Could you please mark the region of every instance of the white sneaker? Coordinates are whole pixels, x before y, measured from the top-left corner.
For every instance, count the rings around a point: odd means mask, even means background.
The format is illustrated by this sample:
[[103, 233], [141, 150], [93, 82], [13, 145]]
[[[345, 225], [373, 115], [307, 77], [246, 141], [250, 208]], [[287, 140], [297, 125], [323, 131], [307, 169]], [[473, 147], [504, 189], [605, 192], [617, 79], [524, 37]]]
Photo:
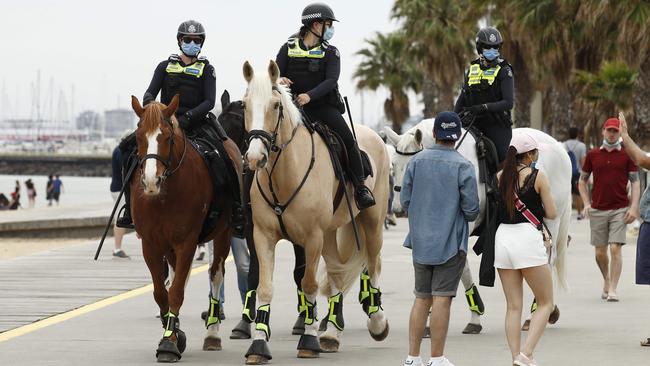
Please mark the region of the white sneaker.
[[427, 366], [455, 366], [454, 364], [449, 361], [446, 357], [442, 357], [444, 358], [440, 361], [434, 363], [434, 362], [430, 360], [427, 364]]
[[414, 360], [407, 360], [404, 362], [404, 366], [424, 366], [424, 365], [421, 359], [416, 359]]

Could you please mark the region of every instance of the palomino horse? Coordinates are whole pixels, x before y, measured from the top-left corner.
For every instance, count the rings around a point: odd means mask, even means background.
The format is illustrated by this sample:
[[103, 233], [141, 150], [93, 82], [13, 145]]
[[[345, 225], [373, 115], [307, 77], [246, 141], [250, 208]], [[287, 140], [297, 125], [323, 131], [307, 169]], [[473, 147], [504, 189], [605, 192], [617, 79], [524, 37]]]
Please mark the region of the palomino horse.
[[[333, 204], [338, 184], [326, 145], [319, 136], [313, 134], [303, 125], [301, 113], [292, 101], [288, 88], [278, 84], [279, 68], [272, 60], [266, 70], [256, 73], [247, 61], [242, 69], [248, 86], [244, 99], [246, 128], [252, 136], [245, 157], [250, 167], [256, 170], [256, 184], [251, 190], [251, 197], [254, 228], [254, 240], [259, 262], [259, 286], [257, 290], [257, 310], [254, 340], [246, 355], [248, 364], [266, 363], [272, 357], [267, 345], [270, 335], [269, 321], [276, 242], [288, 236], [291, 241], [304, 247], [306, 260], [305, 274], [302, 280], [303, 295], [300, 303], [305, 312], [305, 330], [298, 344], [298, 357], [317, 357], [322, 348], [328, 351], [337, 351], [340, 332], [343, 328], [342, 315], [343, 295], [366, 266], [361, 278], [363, 283], [360, 298], [369, 320], [367, 325], [370, 333], [376, 340], [382, 340], [388, 335], [388, 323], [380, 304], [379, 278], [381, 267], [380, 251], [383, 241], [383, 223], [387, 207], [389, 160], [383, 143], [377, 134], [363, 126], [355, 127], [359, 146], [368, 153], [375, 175], [365, 181], [374, 194], [377, 205], [360, 212], [354, 206], [353, 211], [359, 231], [360, 248], [357, 252], [350, 215], [345, 202], [334, 212]], [[321, 254], [325, 261], [328, 276], [321, 289], [329, 298], [328, 326], [319, 345], [316, 317], [316, 298], [319, 285], [316, 276]]]
[[[553, 264], [561, 287], [567, 288], [565, 261], [566, 250], [568, 243], [568, 229], [570, 221], [571, 207], [570, 191], [571, 171], [571, 164], [566, 151], [560, 143], [550, 136], [538, 130], [529, 128], [518, 128], [513, 130], [513, 135], [524, 132], [529, 134], [539, 143], [539, 160], [537, 164], [538, 168], [545, 172], [549, 179], [556, 207], [559, 214], [555, 220], [545, 220], [552, 234], [554, 247], [553, 254]], [[396, 148], [396, 153], [393, 157], [393, 164], [395, 176], [395, 187], [401, 186], [406, 166], [411, 157], [416, 153], [424, 148], [428, 148], [434, 145], [433, 132], [434, 119], [425, 119], [402, 135], [398, 135], [390, 127], [385, 127], [388, 139]], [[476, 174], [478, 178], [478, 160], [476, 150], [476, 142], [472, 134], [468, 134], [457, 150], [476, 167]], [[476, 222], [470, 224], [470, 232], [478, 225], [483, 218], [485, 206], [485, 184], [478, 182], [481, 212]], [[471, 289], [474, 283], [469, 266], [467, 264], [461, 278], [465, 290]], [[399, 188], [397, 188], [395, 197], [393, 201], [393, 208], [395, 212], [402, 212], [399, 196]], [[480, 318], [477, 313], [471, 312], [472, 317], [469, 326], [473, 324], [480, 325]]]
[[[211, 178], [205, 163], [199, 153], [190, 146], [174, 115], [178, 105], [178, 94], [168, 106], [153, 102], [143, 108], [136, 97], [132, 97], [132, 106], [140, 121], [136, 132], [140, 177], [131, 180], [131, 204], [136, 231], [142, 239], [143, 256], [152, 276], [155, 300], [159, 307], [164, 330], [157, 352], [158, 362], [174, 362], [180, 359], [186, 344], [185, 334], [180, 329], [179, 314], [184, 298], [184, 292], [200, 233], [214, 195]], [[210, 316], [206, 323], [208, 327], [203, 349], [220, 349], [218, 309], [220, 305], [218, 301], [219, 289], [223, 280], [224, 264], [229, 252], [232, 231], [229, 224], [231, 197], [221, 196], [215, 198], [223, 209], [214, 229], [203, 241], [214, 240], [214, 252], [213, 263], [210, 269], [211, 280]], [[224, 146], [241, 173], [241, 162], [239, 151], [232, 141], [225, 141]], [[165, 287], [165, 257], [174, 270], [174, 279], [168, 292]]]

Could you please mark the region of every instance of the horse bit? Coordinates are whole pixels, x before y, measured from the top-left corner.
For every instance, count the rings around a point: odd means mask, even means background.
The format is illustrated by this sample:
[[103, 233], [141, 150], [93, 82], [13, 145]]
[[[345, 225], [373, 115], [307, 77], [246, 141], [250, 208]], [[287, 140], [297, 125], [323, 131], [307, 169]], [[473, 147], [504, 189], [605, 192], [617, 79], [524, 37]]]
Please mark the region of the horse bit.
[[166, 117], [163, 121], [167, 122], [171, 129], [170, 135], [168, 139], [169, 148], [169, 152], [168, 156], [166, 160], [159, 154], [146, 154], [140, 161], [139, 163], [141, 170], [145, 163], [147, 159], [154, 159], [160, 161], [165, 168], [161, 179], [165, 179], [173, 174], [179, 169], [182, 164], [186, 154], [187, 143], [187, 139], [183, 135], [182, 137], [184, 142], [183, 151], [182, 155], [176, 167], [172, 170], [170, 170], [172, 155], [173, 154], [174, 140], [175, 129], [170, 117]]

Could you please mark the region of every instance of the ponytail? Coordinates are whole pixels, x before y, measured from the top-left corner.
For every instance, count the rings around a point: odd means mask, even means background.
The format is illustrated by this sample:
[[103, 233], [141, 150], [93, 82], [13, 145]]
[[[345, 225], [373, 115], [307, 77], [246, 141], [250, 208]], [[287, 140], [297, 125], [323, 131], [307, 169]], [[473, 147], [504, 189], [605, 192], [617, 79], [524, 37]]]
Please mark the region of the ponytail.
[[503, 168], [499, 182], [499, 192], [505, 206], [507, 214], [510, 219], [514, 219], [514, 192], [518, 182], [519, 176], [517, 169], [517, 163], [518, 157], [516, 149], [512, 146], [510, 146], [507, 151], [506, 158], [503, 164]]

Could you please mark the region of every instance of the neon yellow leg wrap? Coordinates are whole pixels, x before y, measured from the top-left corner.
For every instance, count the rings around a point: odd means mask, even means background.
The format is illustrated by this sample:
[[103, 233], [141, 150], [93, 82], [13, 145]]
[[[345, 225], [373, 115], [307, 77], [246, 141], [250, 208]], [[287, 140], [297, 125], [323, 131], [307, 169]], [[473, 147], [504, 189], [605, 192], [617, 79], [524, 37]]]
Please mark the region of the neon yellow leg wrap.
[[166, 319], [163, 337], [167, 338], [171, 337], [176, 330], [179, 322], [177, 316], [170, 311], [169, 311], [162, 317]]
[[328, 298], [329, 309], [328, 316], [328, 321], [334, 325], [338, 330], [342, 331], [344, 328], [344, 322], [342, 309], [343, 301], [343, 296], [341, 292], [335, 295]]
[[210, 296], [210, 303], [209, 307], [208, 316], [206, 319], [205, 324], [206, 328], [210, 326], [211, 325], [220, 323], [219, 312], [221, 304], [220, 305], [220, 300], [212, 298], [212, 296]]
[[307, 300], [303, 291], [299, 291], [299, 312], [301, 315], [304, 311], [305, 319], [305, 325], [311, 325], [317, 320], [315, 316], [315, 310], [314, 312], [315, 305]]
[[364, 311], [369, 317], [373, 314], [381, 309], [381, 291], [377, 288], [373, 287], [370, 282], [370, 278], [366, 270], [361, 275], [361, 280], [359, 296], [359, 301], [362, 305]]
[[485, 310], [484, 304], [479, 294], [478, 289], [476, 285], [472, 285], [472, 287], [468, 289], [465, 293], [468, 304], [471, 311], [480, 315], [483, 315]]
[[270, 338], [271, 333], [269, 324], [270, 316], [270, 304], [266, 304], [259, 307], [257, 311], [256, 320], [255, 318], [256, 324], [256, 330], [262, 331], [265, 333], [267, 342]]

